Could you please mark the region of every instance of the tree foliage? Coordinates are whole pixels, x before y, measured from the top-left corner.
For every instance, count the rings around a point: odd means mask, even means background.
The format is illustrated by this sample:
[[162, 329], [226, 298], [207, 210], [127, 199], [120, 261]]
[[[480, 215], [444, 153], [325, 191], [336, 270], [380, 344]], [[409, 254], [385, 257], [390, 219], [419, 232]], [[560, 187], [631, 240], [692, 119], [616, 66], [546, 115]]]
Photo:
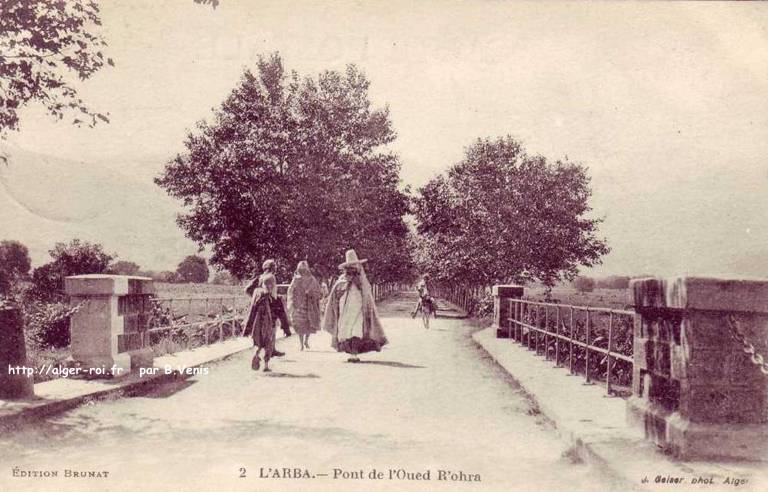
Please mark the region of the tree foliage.
[[27, 277], [31, 266], [31, 261], [29, 255], [28, 248], [18, 241], [8, 240], [0, 241], [0, 296], [8, 294], [15, 283]]
[[0, 136], [10, 130], [17, 130], [19, 126], [19, 109], [33, 101], [41, 102], [50, 114], [57, 119], [63, 119], [66, 113], [74, 113], [73, 123], [77, 125], [85, 123], [92, 127], [98, 120], [109, 121], [106, 115], [91, 110], [79, 97], [71, 79], [70, 73], [82, 80], [88, 79], [106, 64], [114, 65], [112, 60], [105, 57], [102, 51], [107, 44], [97, 30], [101, 23], [98, 2], [91, 0], [0, 0]]
[[550, 164], [544, 157], [528, 155], [518, 141], [508, 136], [497, 140], [479, 139], [466, 150], [463, 160], [422, 187], [413, 203], [419, 231], [417, 258], [420, 268], [439, 280], [484, 285], [500, 282], [524, 282], [537, 280], [550, 287], [562, 278], [571, 279], [576, 275], [579, 265], [589, 266], [600, 262], [600, 257], [609, 251], [605, 242], [597, 236], [598, 219], [587, 218], [591, 192], [586, 169], [579, 164], [559, 161]]
[[212, 283], [218, 285], [238, 285], [239, 283], [228, 271], [222, 270], [224, 271], [217, 271], [214, 275], [213, 280], [212, 278]]
[[161, 282], [174, 283], [178, 282], [178, 277], [176, 272], [168, 271], [162, 271], [158, 272], [151, 272], [150, 277], [157, 281]]
[[141, 269], [139, 265], [133, 262], [129, 261], [122, 260], [113, 263], [109, 268], [109, 273], [117, 275], [128, 275], [132, 276], [139, 275]]
[[203, 257], [192, 255], [185, 258], [178, 266], [176, 272], [176, 281], [184, 283], [204, 283], [208, 281], [209, 272], [207, 262]]
[[238, 84], [215, 113], [212, 123], [201, 121], [185, 141], [187, 151], [171, 161], [156, 182], [171, 195], [182, 200], [187, 210], [177, 221], [186, 234], [202, 247], [212, 247], [211, 263], [224, 268], [240, 279], [259, 271], [263, 259], [276, 258], [284, 276], [291, 272], [299, 260], [307, 259], [323, 277], [334, 275], [346, 249], [355, 248], [361, 256], [370, 258], [372, 275], [380, 279], [395, 278], [410, 267], [410, 256], [407, 246], [407, 228], [402, 217], [408, 212], [408, 196], [398, 188], [400, 164], [396, 156], [381, 149], [395, 139], [387, 109], [373, 108], [368, 97], [369, 81], [353, 64], [343, 72], [325, 71], [314, 77], [301, 78], [295, 73], [286, 74], [279, 54], [259, 58], [255, 73], [246, 69]]
[[52, 261], [34, 269], [32, 276], [32, 288], [29, 295], [37, 299], [51, 301], [64, 298], [64, 279], [68, 276], [86, 274], [95, 274], [107, 272], [114, 255], [105, 253], [102, 245], [74, 239], [68, 243], [59, 242], [49, 251]]
[[72, 308], [64, 299], [51, 302], [37, 299], [28, 299], [22, 305], [25, 327], [25, 334], [32, 346], [44, 349], [67, 347], [70, 343], [70, 318], [76, 308]]

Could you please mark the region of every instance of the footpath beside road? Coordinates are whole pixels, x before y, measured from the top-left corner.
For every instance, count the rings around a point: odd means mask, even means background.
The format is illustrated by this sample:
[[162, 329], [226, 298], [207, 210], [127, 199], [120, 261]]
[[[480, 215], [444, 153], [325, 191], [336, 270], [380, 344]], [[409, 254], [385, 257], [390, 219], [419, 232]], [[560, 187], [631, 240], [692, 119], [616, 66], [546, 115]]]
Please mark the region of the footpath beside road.
[[[560, 367], [509, 339], [497, 339], [495, 329], [487, 328], [474, 333], [473, 338], [522, 388], [536, 403], [541, 413], [553, 423], [562, 437], [570, 442], [578, 457], [599, 467], [608, 474], [640, 489], [655, 488], [666, 489], [670, 487], [709, 490], [722, 490], [735, 485], [740, 490], [768, 490], [768, 464], [759, 462], [682, 462], [664, 454], [654, 445], [643, 438], [641, 431], [628, 425], [626, 419], [626, 404], [624, 399], [606, 395], [605, 386], [598, 384], [586, 384], [583, 377], [570, 375], [567, 368]], [[685, 479], [680, 483], [670, 483], [669, 477]]]
[[[140, 395], [159, 385], [196, 375], [196, 369], [213, 362], [221, 360], [252, 347], [251, 337], [239, 337], [218, 343], [155, 358], [153, 366], [155, 368], [154, 374], [139, 375], [134, 373], [126, 376], [112, 379], [87, 379], [64, 377], [34, 384], [35, 398], [12, 401], [0, 400], [0, 431], [12, 430], [41, 418], [57, 414], [91, 402], [129, 396]], [[285, 343], [286, 338], [277, 339], [277, 348]]]
[[[158, 357], [153, 361], [154, 374], [139, 375], [135, 373], [112, 379], [84, 379], [80, 377], [60, 377], [34, 385], [35, 398], [9, 401], [0, 399], [0, 432], [10, 431], [43, 418], [71, 410], [81, 405], [93, 403], [99, 400], [109, 400], [129, 396], [139, 396], [148, 392], [161, 385], [199, 375], [195, 370], [208, 364], [223, 360], [240, 352], [250, 350], [253, 346], [251, 337], [238, 337], [223, 342]], [[275, 346], [284, 352], [289, 340], [295, 340], [295, 336], [278, 338]]]

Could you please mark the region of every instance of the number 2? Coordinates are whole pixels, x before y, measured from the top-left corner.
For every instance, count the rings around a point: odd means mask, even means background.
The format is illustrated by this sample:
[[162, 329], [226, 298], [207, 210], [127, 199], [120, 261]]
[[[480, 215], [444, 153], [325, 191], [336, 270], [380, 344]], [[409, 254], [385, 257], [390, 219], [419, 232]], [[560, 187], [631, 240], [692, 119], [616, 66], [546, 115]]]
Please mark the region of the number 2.
[[239, 469], [240, 473], [239, 478], [246, 478], [246, 468], [244, 467], [240, 467]]

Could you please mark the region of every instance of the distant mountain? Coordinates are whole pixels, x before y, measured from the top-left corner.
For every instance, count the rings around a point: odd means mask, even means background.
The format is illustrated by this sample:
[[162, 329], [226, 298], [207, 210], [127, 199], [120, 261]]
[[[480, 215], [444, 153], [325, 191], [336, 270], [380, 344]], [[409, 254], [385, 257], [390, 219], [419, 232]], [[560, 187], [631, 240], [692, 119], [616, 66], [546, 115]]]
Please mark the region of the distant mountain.
[[118, 254], [120, 258], [138, 263], [142, 268], [155, 270], [174, 269], [185, 256], [197, 252], [194, 244], [185, 237], [174, 221], [180, 206], [151, 181], [152, 172], [145, 161], [135, 166], [127, 164], [118, 168], [113, 165], [67, 160], [26, 150], [6, 143], [0, 145], [0, 152], [6, 157], [7, 163], [0, 162], [0, 239], [16, 239], [28, 246], [35, 266], [49, 261], [48, 251], [57, 242], [78, 238], [103, 244], [108, 252]]

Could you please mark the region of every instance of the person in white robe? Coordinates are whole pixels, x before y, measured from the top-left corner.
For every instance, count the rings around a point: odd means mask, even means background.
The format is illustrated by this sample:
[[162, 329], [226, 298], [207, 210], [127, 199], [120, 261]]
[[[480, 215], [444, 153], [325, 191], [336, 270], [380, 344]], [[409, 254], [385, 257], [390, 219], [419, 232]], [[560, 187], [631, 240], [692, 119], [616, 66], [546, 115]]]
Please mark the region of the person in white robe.
[[359, 354], [380, 350], [388, 342], [378, 316], [371, 286], [366, 276], [363, 265], [367, 260], [359, 258], [354, 250], [348, 250], [346, 254], [346, 261], [339, 266], [343, 273], [334, 284], [329, 294], [323, 320], [323, 329], [332, 335], [332, 347], [338, 351], [350, 354], [349, 362], [359, 362]]

